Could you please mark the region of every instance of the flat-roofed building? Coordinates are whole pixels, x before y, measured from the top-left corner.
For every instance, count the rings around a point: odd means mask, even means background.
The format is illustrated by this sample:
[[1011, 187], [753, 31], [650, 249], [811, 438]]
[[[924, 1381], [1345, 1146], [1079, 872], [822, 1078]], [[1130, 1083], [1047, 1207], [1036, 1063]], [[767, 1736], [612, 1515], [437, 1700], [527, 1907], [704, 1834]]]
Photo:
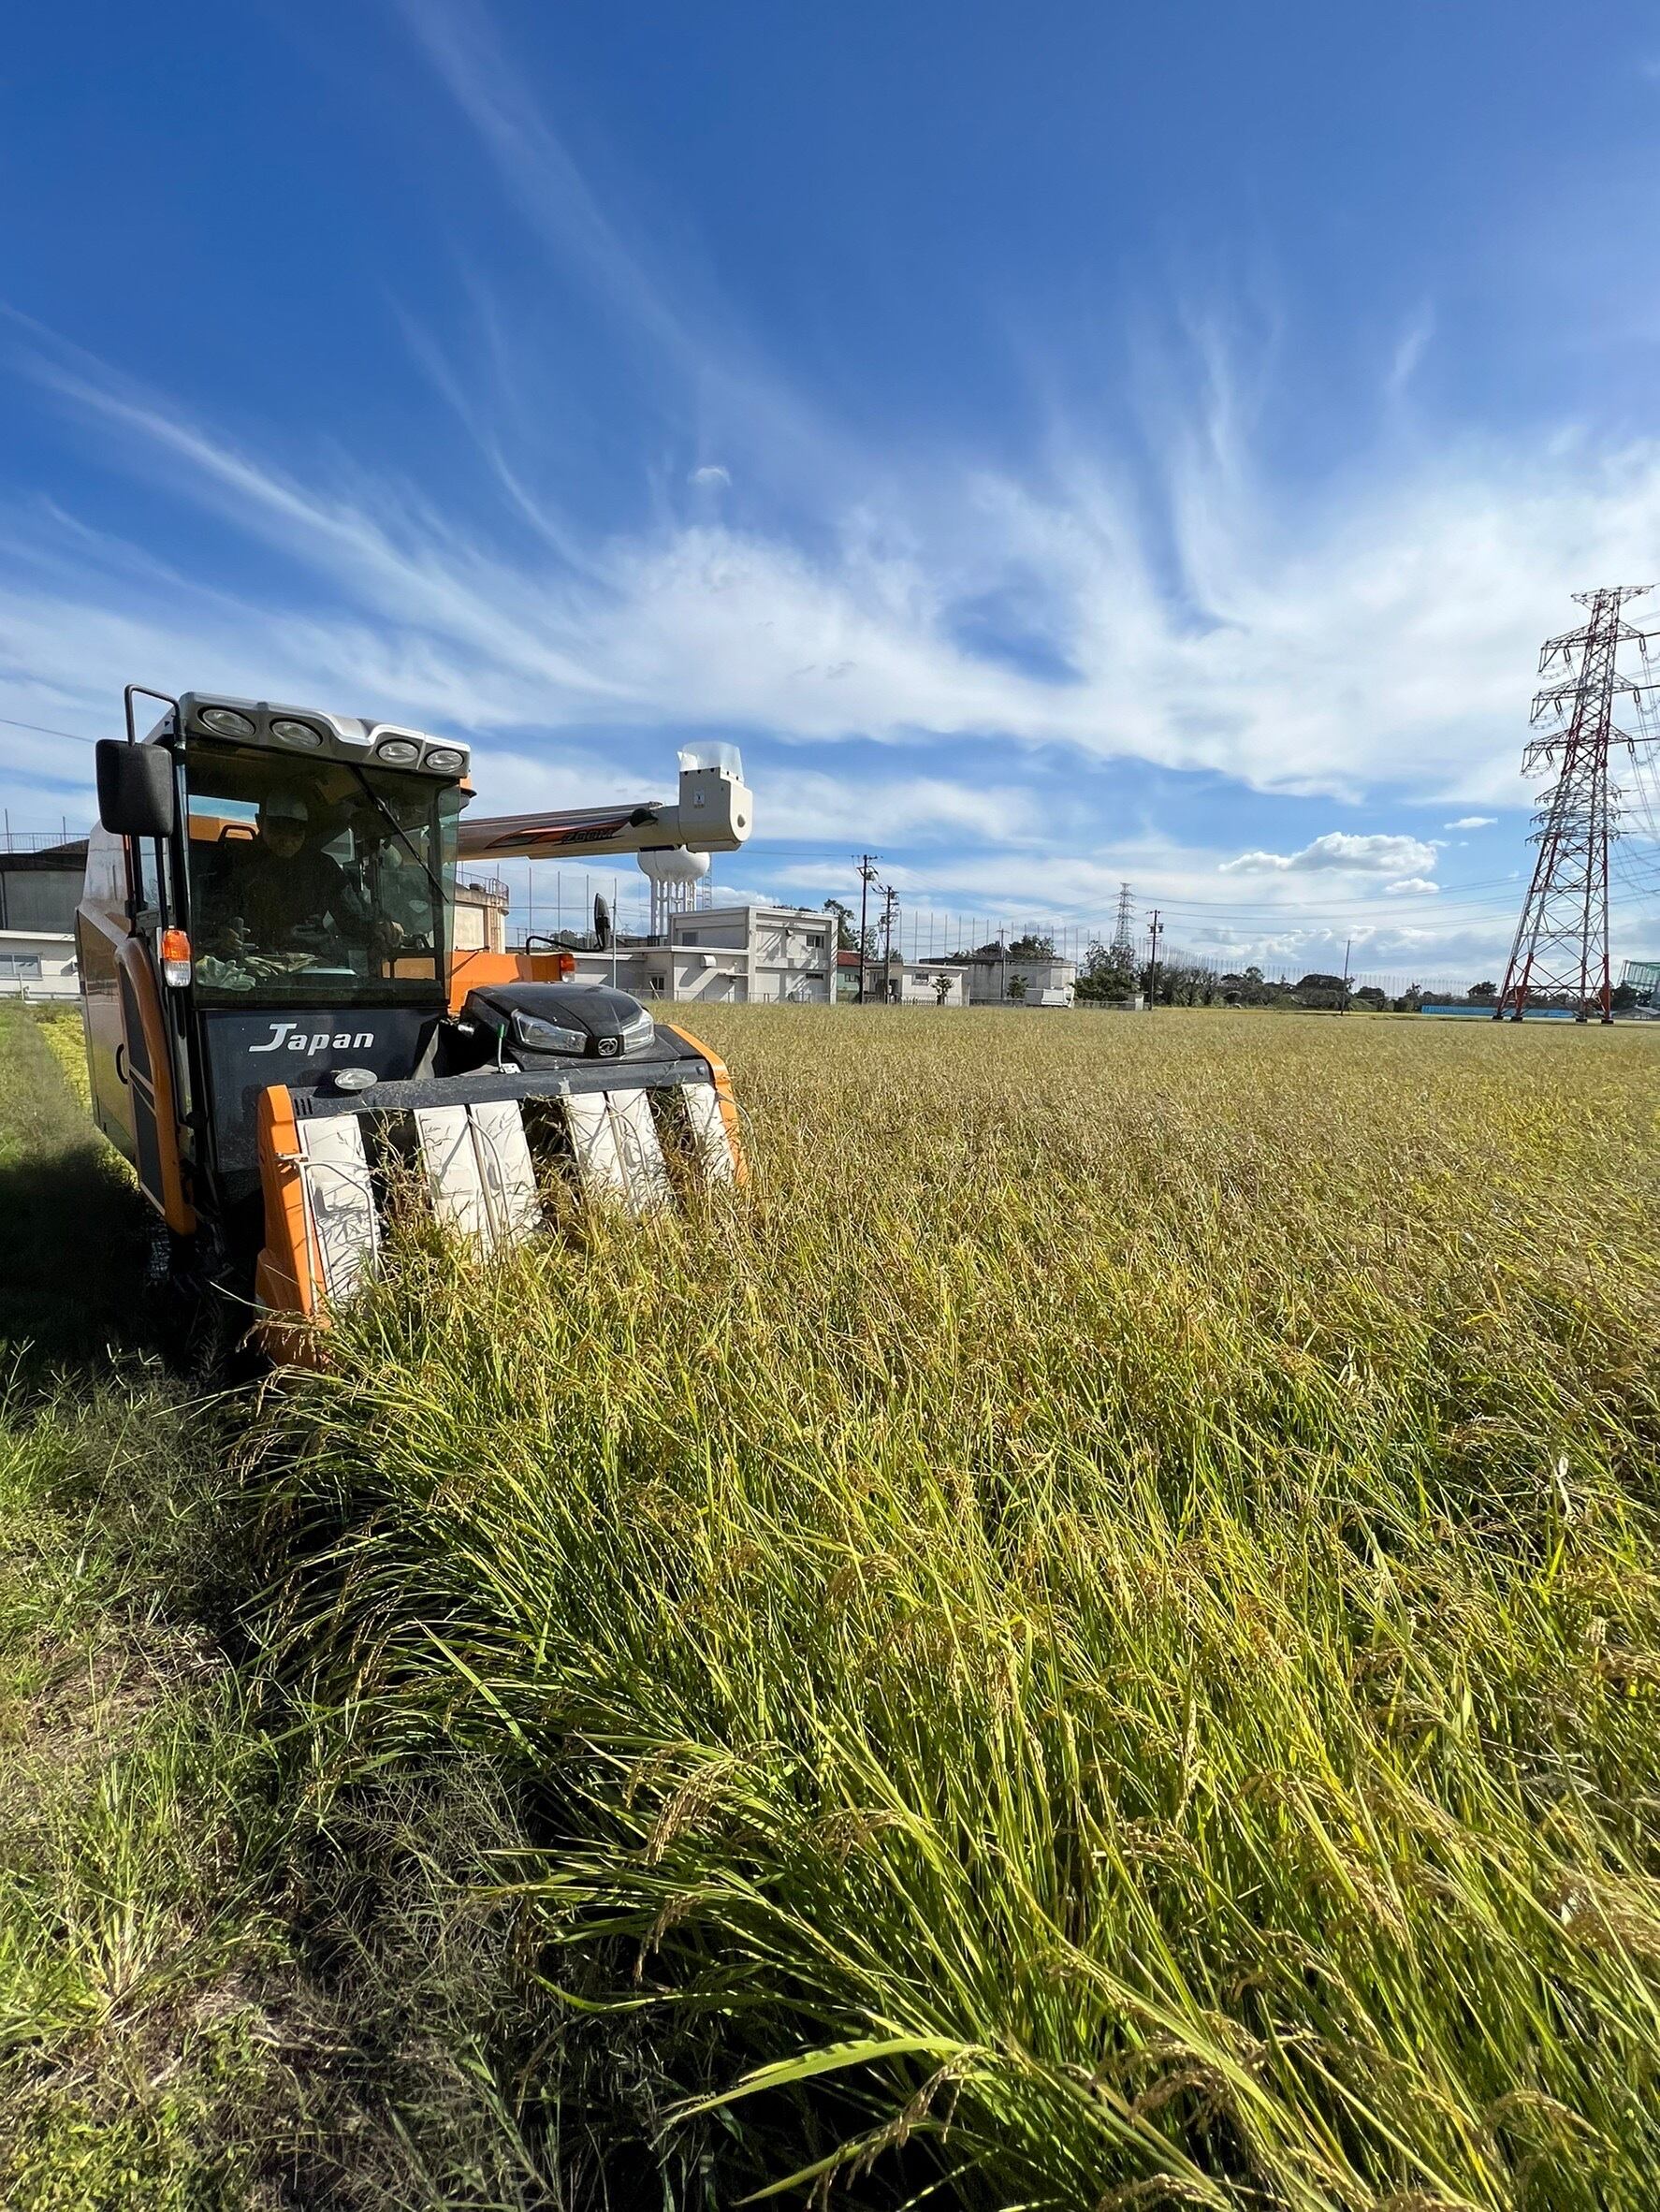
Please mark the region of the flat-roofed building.
[[835, 1001], [834, 920], [820, 910], [768, 905], [735, 905], [694, 910], [670, 916], [667, 936], [653, 939], [621, 939], [612, 950], [575, 950], [577, 977], [590, 982], [611, 982], [644, 998], [664, 998], [679, 1003], [774, 1003], [832, 1005]]
[[87, 853], [87, 839], [65, 839], [17, 833], [0, 850], [0, 931], [29, 931], [73, 935], [76, 910], [80, 900]]
[[79, 977], [74, 937], [69, 932], [0, 929], [0, 997], [71, 1000], [79, 996]]
[[995, 951], [967, 955], [961, 964], [968, 973], [969, 1003], [976, 1005], [1005, 1004], [1041, 1007], [1070, 1008], [1074, 1002], [1077, 963], [1056, 955], [998, 954]]

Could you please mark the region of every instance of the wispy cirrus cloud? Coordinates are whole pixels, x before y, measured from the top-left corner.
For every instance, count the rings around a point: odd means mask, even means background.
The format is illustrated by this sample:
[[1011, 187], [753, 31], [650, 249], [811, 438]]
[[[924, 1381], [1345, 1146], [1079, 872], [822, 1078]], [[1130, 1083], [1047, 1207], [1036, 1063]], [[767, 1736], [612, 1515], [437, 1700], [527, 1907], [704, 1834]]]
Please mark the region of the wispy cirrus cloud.
[[[593, 187], [478, 7], [402, 0], [409, 29], [549, 264], [586, 285], [699, 422], [724, 405], [759, 473], [793, 478], [793, 512], [714, 519], [708, 492], [732, 489], [728, 460], [706, 461], [660, 484], [644, 521], [578, 524], [510, 445], [528, 411], [496, 409], [433, 347], [423, 356], [482, 463], [469, 521], [413, 488], [388, 456], [272, 450], [252, 427], [211, 423], [39, 331], [17, 327], [16, 360], [114, 461], [291, 565], [288, 603], [258, 602], [260, 654], [301, 653], [320, 682], [345, 672], [389, 710], [489, 731], [706, 724], [823, 746], [852, 738], [941, 747], [972, 736], [1226, 776], [1267, 793], [1513, 799], [1527, 669], [1569, 583], [1640, 560], [1660, 528], [1660, 441], [1621, 448], [1529, 437], [1525, 458], [1491, 439], [1354, 454], [1331, 482], [1291, 489], [1261, 465], [1222, 316], [1190, 317], [1186, 385], [1172, 378], [1144, 425], [1149, 467], [1139, 483], [1109, 438], [1058, 414], [1020, 467], [946, 450], [861, 453], [763, 355], [701, 274], [664, 269], [648, 239]], [[227, 606], [185, 580], [161, 601], [138, 571], [114, 577], [80, 524], [62, 517], [52, 558], [60, 575], [98, 569], [95, 629], [119, 619], [165, 657], [190, 636], [201, 666], [239, 648]], [[490, 358], [510, 359], [516, 333], [493, 304], [473, 300]], [[77, 658], [24, 648], [17, 679], [51, 686]], [[1430, 336], [1426, 309], [1403, 337], [1395, 372], [1408, 373]], [[75, 620], [72, 585], [45, 635]], [[12, 580], [35, 589], [34, 561], [17, 558]]]
[[[394, 480], [283, 464], [85, 358], [39, 342], [24, 349], [31, 375], [126, 469], [167, 486], [255, 544], [280, 550], [312, 584], [262, 616], [263, 637], [299, 636], [321, 674], [352, 667], [397, 709], [499, 728], [671, 721], [754, 729], [798, 740], [940, 741], [973, 734], [1229, 775], [1267, 792], [1515, 793], [1519, 682], [1567, 576], [1625, 566], [1660, 527], [1660, 446], [1535, 471], [1522, 490], [1498, 457], [1443, 458], [1431, 476], [1376, 483], [1291, 525], [1264, 487], [1242, 493], [1232, 460], [1211, 517], [1177, 548], [1188, 590], [1170, 592], [1147, 528], [1107, 473], [1022, 482], [983, 469], [941, 473], [851, 504], [828, 489], [819, 543], [677, 515], [649, 529], [588, 540], [580, 567], [462, 526]], [[51, 551], [58, 574], [99, 566], [98, 623], [224, 629], [225, 600], [199, 589], [162, 595], [88, 553], [85, 532], [60, 524]], [[981, 646], [963, 611], [1012, 589], [1070, 674], [1035, 673]], [[20, 673], [51, 682], [65, 661], [24, 648]]]
[[1435, 320], [1433, 309], [1426, 303], [1410, 320], [1397, 343], [1386, 380], [1386, 390], [1391, 400], [1400, 400], [1414, 377], [1427, 352], [1434, 335]]

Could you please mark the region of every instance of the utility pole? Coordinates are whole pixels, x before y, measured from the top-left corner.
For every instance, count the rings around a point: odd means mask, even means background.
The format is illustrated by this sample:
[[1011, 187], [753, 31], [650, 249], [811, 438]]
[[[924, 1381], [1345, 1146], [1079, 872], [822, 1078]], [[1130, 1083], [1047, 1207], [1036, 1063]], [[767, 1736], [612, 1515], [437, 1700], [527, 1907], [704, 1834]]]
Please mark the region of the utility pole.
[[1151, 951], [1148, 983], [1148, 1011], [1152, 1010], [1157, 1004], [1157, 982], [1158, 953], [1158, 942], [1161, 929], [1160, 910], [1153, 909], [1150, 913]]
[[1340, 1011], [1346, 1014], [1349, 1010], [1349, 975], [1352, 937], [1346, 939], [1345, 960], [1342, 981], [1342, 996]]
[[1578, 1023], [1587, 1023], [1594, 1007], [1603, 1025], [1612, 1022], [1609, 940], [1609, 845], [1615, 835], [1608, 758], [1613, 746], [1624, 745], [1632, 758], [1642, 742], [1613, 724], [1615, 699], [1622, 696], [1640, 710], [1643, 694], [1656, 687], [1622, 674], [1617, 662], [1622, 645], [1637, 644], [1646, 665], [1650, 637], [1622, 618], [1622, 604], [1653, 588], [1619, 586], [1572, 595], [1590, 614], [1586, 624], [1546, 642], [1538, 659], [1541, 676], [1560, 663], [1564, 677], [1536, 693], [1530, 720], [1551, 725], [1525, 748], [1522, 773], [1556, 767], [1557, 779], [1542, 794], [1532, 838], [1538, 851], [1493, 1018], [1522, 1021], [1530, 998], [1551, 995], [1569, 998]]
[[[891, 1000], [893, 993], [892, 968], [894, 930], [899, 902], [897, 890], [891, 886], [884, 888], [882, 923], [883, 934], [883, 989], [884, 1000]], [[903, 962], [903, 951], [901, 939], [901, 962]]]
[[868, 950], [867, 899], [870, 887], [877, 880], [876, 863], [881, 856], [866, 853], [858, 857], [856, 864], [861, 881], [860, 926], [858, 945], [859, 968], [858, 973], [857, 1003], [863, 1005], [866, 1001]]

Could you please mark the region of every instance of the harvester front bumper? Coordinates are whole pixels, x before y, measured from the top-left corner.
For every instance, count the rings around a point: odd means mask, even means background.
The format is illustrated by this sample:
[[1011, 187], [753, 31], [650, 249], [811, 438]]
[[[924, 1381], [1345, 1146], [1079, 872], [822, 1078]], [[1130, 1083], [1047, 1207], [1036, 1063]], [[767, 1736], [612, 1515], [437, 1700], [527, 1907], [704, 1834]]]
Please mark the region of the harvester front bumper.
[[659, 1024], [650, 1058], [573, 1061], [558, 1070], [489, 1069], [463, 1074], [379, 1082], [356, 1092], [271, 1086], [259, 1099], [258, 1141], [266, 1230], [255, 1284], [268, 1347], [281, 1357], [304, 1357], [287, 1322], [314, 1319], [359, 1286], [381, 1254], [388, 1208], [400, 1189], [420, 1192], [437, 1218], [486, 1253], [519, 1242], [544, 1229], [556, 1180], [581, 1196], [643, 1215], [673, 1204], [689, 1181], [734, 1184], [746, 1176], [736, 1112], [723, 1062], [690, 1035]]

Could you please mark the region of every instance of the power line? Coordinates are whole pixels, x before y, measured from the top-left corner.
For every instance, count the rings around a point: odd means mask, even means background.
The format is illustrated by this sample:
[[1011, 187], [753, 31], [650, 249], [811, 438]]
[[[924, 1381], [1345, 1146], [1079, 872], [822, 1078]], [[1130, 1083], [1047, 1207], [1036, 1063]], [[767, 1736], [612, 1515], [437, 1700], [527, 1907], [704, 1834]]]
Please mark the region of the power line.
[[0, 725], [37, 734], [51, 735], [94, 746], [100, 740], [79, 733], [73, 733], [51, 727], [16, 720], [12, 718], [0, 717]]

